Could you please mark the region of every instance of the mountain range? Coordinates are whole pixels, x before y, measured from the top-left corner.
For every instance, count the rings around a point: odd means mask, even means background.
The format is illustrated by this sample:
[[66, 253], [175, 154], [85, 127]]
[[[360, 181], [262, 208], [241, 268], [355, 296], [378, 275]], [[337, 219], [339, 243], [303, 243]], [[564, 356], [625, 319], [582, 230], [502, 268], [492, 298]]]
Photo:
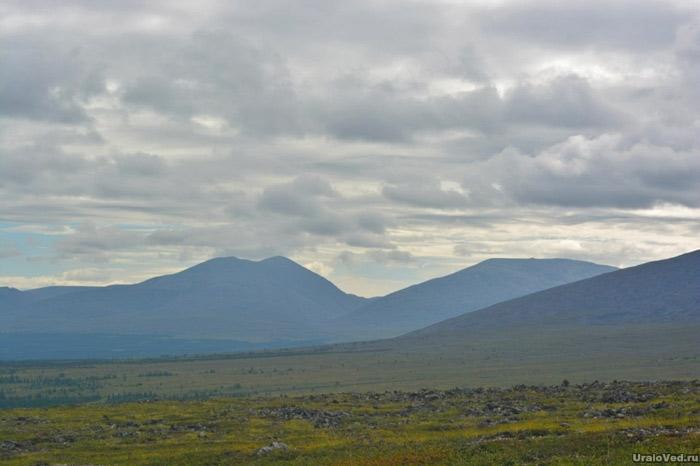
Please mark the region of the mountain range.
[[175, 337], [237, 339], [252, 341], [317, 338], [325, 323], [362, 305], [367, 300], [343, 292], [324, 278], [283, 257], [274, 257], [258, 262], [234, 258], [219, 258], [210, 260], [175, 274], [156, 277], [137, 284], [87, 288], [67, 289], [60, 287], [9, 293], [9, 301], [14, 309], [3, 309], [1, 322], [5, 332], [106, 333], [122, 334], [165, 335]]
[[[554, 383], [566, 376], [576, 380], [612, 380], [626, 377], [638, 380], [657, 380], [661, 378], [695, 379], [699, 376], [700, 348], [698, 337], [700, 333], [700, 250], [668, 259], [619, 270], [537, 292], [464, 314], [394, 338], [349, 346], [348, 350], [359, 351], [367, 358], [406, 361], [406, 367], [414, 377], [422, 377], [425, 384], [434, 384], [440, 381], [475, 386], [486, 380], [498, 380], [513, 383]], [[450, 373], [464, 374], [458, 382]]]
[[690, 325], [700, 324], [700, 250], [672, 258], [651, 262], [545, 290], [493, 305], [472, 313], [460, 315], [406, 335], [404, 338], [432, 338], [439, 341], [451, 335], [466, 339], [471, 336], [515, 331], [591, 327], [659, 326]]
[[489, 259], [449, 275], [424, 282], [395, 292], [367, 303], [339, 319], [339, 327], [353, 330], [352, 335], [368, 338], [382, 338], [399, 335], [450, 318], [514, 298], [567, 283], [614, 271], [615, 267], [567, 259]]
[[426, 326], [456, 315], [518, 296], [614, 270], [610, 267], [586, 262], [560, 259], [500, 259], [488, 260], [450, 275], [425, 282], [383, 297], [368, 299], [345, 293], [323, 277], [284, 257], [253, 261], [229, 257], [213, 259], [177, 273], [153, 278], [137, 284], [100, 287], [51, 287], [25, 291], [0, 287], [0, 342], [5, 349], [0, 352], [0, 359], [30, 357], [108, 357], [231, 351], [391, 337]]

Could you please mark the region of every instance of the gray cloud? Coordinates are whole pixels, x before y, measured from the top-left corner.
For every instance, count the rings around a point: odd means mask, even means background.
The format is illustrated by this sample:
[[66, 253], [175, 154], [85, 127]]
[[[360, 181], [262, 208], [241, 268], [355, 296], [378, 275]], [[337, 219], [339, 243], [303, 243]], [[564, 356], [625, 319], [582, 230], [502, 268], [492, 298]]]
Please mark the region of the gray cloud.
[[415, 183], [406, 183], [395, 185], [385, 186], [382, 191], [385, 197], [394, 201], [421, 207], [425, 207], [442, 208], [446, 209], [464, 207], [468, 204], [468, 199], [466, 195], [454, 189], [443, 189], [437, 180], [422, 180]]
[[[231, 254], [257, 258], [279, 253], [324, 266], [351, 287], [368, 286], [385, 274], [395, 286], [409, 278], [391, 275], [398, 264], [412, 270], [411, 280], [466, 265], [456, 255], [473, 262], [493, 255], [536, 256], [566, 255], [625, 264], [695, 248], [700, 214], [700, 144], [697, 137], [700, 69], [700, 10], [689, 2], [585, 2], [483, 3], [362, 1], [344, 4], [319, 1], [208, 2], [198, 5], [176, 2], [102, 2], [4, 1], [0, 13], [0, 245], [16, 240], [7, 227], [35, 228], [49, 246], [31, 253], [72, 274], [72, 279], [101, 276], [95, 270], [107, 263], [119, 268], [103, 275], [105, 280], [132, 269], [134, 279], [148, 272], [169, 270], [215, 255]], [[13, 247], [0, 248], [6, 264], [19, 260]], [[339, 261], [344, 250], [357, 260]]]
[[545, 85], [522, 85], [513, 90], [509, 96], [507, 103], [509, 118], [521, 124], [538, 124], [555, 127], [562, 126], [576, 128], [596, 127], [610, 130], [620, 125], [623, 117], [614, 108], [610, 108], [604, 101], [604, 97], [596, 95], [586, 80], [574, 75], [558, 77]]
[[94, 261], [107, 261], [110, 253], [121, 250], [131, 250], [140, 245], [144, 239], [143, 233], [121, 229], [113, 226], [99, 227], [90, 223], [86, 223], [79, 226], [74, 233], [58, 241], [56, 248], [59, 258], [70, 259], [74, 260], [84, 257]]
[[305, 175], [307, 176], [299, 176], [289, 183], [272, 186], [265, 189], [262, 194], [259, 203], [260, 207], [267, 210], [284, 214], [293, 215], [312, 216], [323, 208], [318, 204], [318, 198], [333, 197], [337, 194], [328, 182], [319, 177]]
[[678, 26], [688, 20], [687, 8], [682, 8], [683, 3], [648, 1], [641, 3], [628, 0], [620, 0], [612, 2], [590, 1], [583, 3], [567, 3], [549, 0], [530, 4], [506, 4], [499, 8], [494, 8], [480, 16], [480, 22], [484, 30], [536, 42], [545, 47], [591, 47], [645, 50], [672, 46], [675, 38], [674, 32]]
[[604, 135], [593, 139], [577, 136], [532, 156], [527, 156], [516, 151], [505, 151], [484, 163], [478, 177], [468, 177], [467, 185], [480, 192], [480, 196], [495, 199], [508, 197], [515, 202], [531, 203], [572, 207], [600, 207], [647, 208], [663, 202], [694, 207], [700, 206], [700, 159], [695, 151], [675, 151], [670, 148], [641, 143], [628, 144], [622, 137], [615, 135]]
[[92, 63], [82, 56], [80, 47], [57, 49], [52, 43], [37, 36], [4, 37], [0, 45], [0, 61], [4, 64], [0, 69], [0, 116], [15, 118], [25, 118], [39, 120], [45, 120], [68, 124], [85, 122], [89, 118], [83, 107], [84, 103], [93, 96], [101, 92], [104, 84], [98, 63]]

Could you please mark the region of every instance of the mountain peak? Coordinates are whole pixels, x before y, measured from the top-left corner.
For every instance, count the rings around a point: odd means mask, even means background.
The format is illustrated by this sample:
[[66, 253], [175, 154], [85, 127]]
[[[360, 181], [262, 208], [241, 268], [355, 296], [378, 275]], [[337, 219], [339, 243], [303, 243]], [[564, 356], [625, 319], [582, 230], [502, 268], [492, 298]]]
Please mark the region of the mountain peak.
[[525, 264], [538, 262], [539, 263], [581, 263], [599, 265], [592, 262], [566, 258], [540, 258], [536, 257], [522, 258], [517, 258], [498, 257], [494, 258], [489, 258], [478, 263], [475, 265], [486, 264], [516, 264], [520, 263]]
[[298, 265], [296, 262], [284, 256], [276, 255], [278, 256], [273, 256], [259, 260], [253, 260], [245, 259], [234, 256], [227, 256], [215, 257], [190, 267], [195, 268], [202, 266], [218, 266], [251, 264], [293, 264]]
[[205, 268], [205, 269], [214, 268], [234, 266], [240, 266], [240, 265], [252, 263], [252, 261], [246, 259], [242, 259], [234, 256], [225, 256], [219, 257], [212, 258], [200, 263], [194, 265], [182, 271], [195, 270]]
[[344, 324], [361, 328], [367, 338], [393, 336], [419, 328], [503, 301], [567, 283], [573, 282], [615, 270], [614, 267], [604, 266], [588, 262], [562, 259], [520, 259], [494, 258], [468, 267], [443, 277], [432, 279], [369, 302], [352, 314], [344, 317]]
[[6, 294], [13, 293], [18, 293], [21, 291], [17, 289], [16, 288], [4, 286], [0, 286], [0, 293], [8, 293]]
[[278, 256], [274, 256], [258, 261], [261, 263], [284, 264], [290, 264], [299, 265], [294, 261], [284, 256], [276, 255]]
[[236, 257], [237, 256], [222, 256], [220, 257], [215, 257], [207, 260], [197, 265], [200, 265], [210, 263], [230, 263], [249, 262], [248, 260]]
[[[7, 316], [0, 312], [0, 328], [18, 330], [71, 332], [167, 335], [173, 337], [229, 339], [251, 342], [270, 342], [276, 340], [326, 340], [337, 334], [330, 320], [361, 306], [364, 300], [343, 292], [326, 279], [287, 258], [277, 256], [265, 260], [254, 261], [232, 257], [217, 257], [172, 274], [155, 277], [137, 284], [95, 288], [59, 295], [55, 293], [27, 304], [26, 311]], [[18, 308], [9, 298], [0, 303], [0, 311], [4, 311], [3, 306]]]

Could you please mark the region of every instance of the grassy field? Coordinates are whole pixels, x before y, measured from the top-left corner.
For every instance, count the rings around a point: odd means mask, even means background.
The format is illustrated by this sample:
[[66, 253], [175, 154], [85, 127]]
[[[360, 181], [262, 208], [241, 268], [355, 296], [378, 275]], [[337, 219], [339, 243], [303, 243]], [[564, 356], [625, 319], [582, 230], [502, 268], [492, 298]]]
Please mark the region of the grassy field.
[[[105, 362], [3, 363], [0, 370], [0, 463], [9, 465], [88, 464], [214, 465], [219, 464], [369, 465], [416, 464], [630, 464], [633, 453], [698, 453], [700, 444], [700, 348], [697, 327], [626, 327], [622, 329], [604, 327], [562, 332], [555, 330], [485, 336], [481, 339], [433, 341], [413, 339], [339, 345], [329, 347], [201, 357]], [[280, 447], [264, 454], [258, 451], [274, 442]], [[646, 382], [642, 380], [679, 380], [675, 382]], [[496, 388], [526, 383], [510, 389]]]
[[542, 387], [518, 386], [508, 389], [455, 389], [447, 391], [426, 390], [417, 392], [345, 393], [318, 395], [210, 399], [205, 401], [168, 401], [12, 409], [0, 410], [0, 463], [8, 465], [69, 464], [178, 465], [279, 464], [300, 465], [440, 465], [514, 465], [518, 464], [561, 465], [630, 464], [633, 453], [700, 453], [700, 381], [688, 382], [639, 383], [623, 382]]
[[485, 337], [481, 340], [428, 342], [418, 340], [349, 344], [310, 350], [298, 350], [193, 358], [104, 362], [0, 364], [0, 407], [26, 407], [97, 401], [113, 402], [160, 399], [204, 399], [217, 396], [249, 396], [320, 393], [351, 391], [416, 390], [422, 388], [483, 387], [519, 384], [553, 384], [565, 378], [577, 383], [594, 380], [659, 380], [700, 378], [700, 345], [696, 344], [700, 328], [689, 326], [681, 328], [626, 328], [622, 330], [607, 328], [587, 329], [576, 334], [553, 331]]

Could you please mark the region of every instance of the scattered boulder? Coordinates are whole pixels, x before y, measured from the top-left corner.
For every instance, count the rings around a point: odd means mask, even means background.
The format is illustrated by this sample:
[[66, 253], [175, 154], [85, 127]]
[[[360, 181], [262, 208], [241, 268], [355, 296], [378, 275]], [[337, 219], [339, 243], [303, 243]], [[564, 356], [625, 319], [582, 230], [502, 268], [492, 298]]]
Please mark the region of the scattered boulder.
[[678, 428], [659, 426], [652, 426], [654, 427], [622, 429], [619, 434], [636, 441], [641, 441], [647, 437], [664, 436], [685, 436], [693, 433], [697, 433], [700, 429], [692, 427], [678, 427]]
[[642, 402], [648, 401], [656, 396], [651, 393], [643, 393], [639, 394], [624, 390], [611, 389], [601, 394], [600, 401], [607, 403], [619, 403]]
[[272, 417], [283, 420], [287, 420], [298, 419], [310, 421], [317, 428], [331, 428], [339, 426], [343, 418], [349, 416], [349, 413], [341, 411], [337, 412], [308, 409], [296, 407], [283, 407], [279, 408], [272, 408], [262, 409], [258, 411], [259, 416]]
[[7, 451], [21, 451], [22, 449], [22, 445], [18, 442], [13, 441], [9, 440], [2, 440], [4, 441], [0, 441], [0, 450]]
[[630, 406], [615, 408], [608, 408], [600, 410], [593, 410], [589, 409], [581, 415], [585, 418], [622, 418], [643, 416], [655, 410], [663, 409], [671, 406], [666, 402], [660, 402], [647, 406]]
[[265, 455], [277, 451], [288, 451], [289, 449], [288, 445], [282, 442], [274, 441], [271, 444], [260, 448], [256, 453], [259, 456]]

